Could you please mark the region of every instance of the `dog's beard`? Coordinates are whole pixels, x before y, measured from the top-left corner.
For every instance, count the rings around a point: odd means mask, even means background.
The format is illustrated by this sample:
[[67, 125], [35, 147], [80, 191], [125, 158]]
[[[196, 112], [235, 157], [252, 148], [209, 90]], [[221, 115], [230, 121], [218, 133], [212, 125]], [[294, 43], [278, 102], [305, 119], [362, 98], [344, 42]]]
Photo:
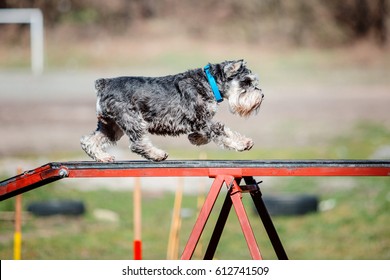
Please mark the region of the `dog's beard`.
[[230, 111], [234, 114], [237, 114], [242, 117], [248, 117], [253, 114], [257, 114], [260, 108], [262, 101], [262, 95], [261, 90], [257, 89], [247, 90], [246, 91], [239, 87], [238, 83], [232, 83], [228, 93], [228, 99]]

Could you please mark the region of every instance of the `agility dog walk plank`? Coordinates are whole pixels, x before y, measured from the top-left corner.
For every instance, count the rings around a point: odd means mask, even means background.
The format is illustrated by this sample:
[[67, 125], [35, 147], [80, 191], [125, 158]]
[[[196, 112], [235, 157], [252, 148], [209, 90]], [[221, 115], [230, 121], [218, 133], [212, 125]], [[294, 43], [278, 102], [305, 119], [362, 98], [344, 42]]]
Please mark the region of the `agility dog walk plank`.
[[107, 177], [200, 177], [206, 176], [214, 178], [218, 175], [231, 175], [236, 177], [255, 176], [390, 176], [390, 160], [325, 160], [269, 161], [229, 160], [230, 161], [214, 160], [172, 161], [161, 162], [139, 161], [122, 161], [110, 163], [101, 163], [89, 161], [69, 162], [52, 162], [0, 182], [0, 201], [4, 200], [19, 194], [64, 178], [84, 178]]

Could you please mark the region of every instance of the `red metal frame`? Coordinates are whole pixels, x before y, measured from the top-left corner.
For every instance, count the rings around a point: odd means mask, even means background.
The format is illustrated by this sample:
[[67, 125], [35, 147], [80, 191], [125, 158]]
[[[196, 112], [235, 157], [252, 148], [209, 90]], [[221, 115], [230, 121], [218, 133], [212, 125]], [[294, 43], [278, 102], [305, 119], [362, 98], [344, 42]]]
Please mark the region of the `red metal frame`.
[[[102, 164], [91, 162], [63, 163], [63, 167], [72, 171], [68, 177], [162, 177], [183, 176], [187, 177], [200, 176], [216, 177], [217, 175], [248, 176], [390, 176], [390, 161], [368, 160], [317, 160], [285, 161], [213, 161], [201, 160], [199, 161], [171, 161], [156, 163], [141, 161], [118, 162], [113, 164]], [[57, 168], [61, 168], [61, 163], [52, 163], [53, 167]]]
[[[252, 176], [386, 176], [390, 176], [390, 160], [303, 160], [299, 161], [168, 161], [160, 163], [155, 163], [144, 161], [134, 161], [118, 162], [107, 164], [92, 162], [58, 162], [50, 163], [0, 182], [0, 201], [4, 200], [19, 194], [64, 178], [128, 177], [173, 177], [206, 176], [214, 179], [214, 181], [183, 252], [182, 259], [191, 259], [193, 253], [209, 217], [221, 189], [225, 183], [228, 187], [228, 193], [204, 259], [212, 259], [229, 212], [233, 205], [253, 259], [262, 259], [261, 255], [244, 208], [241, 199], [243, 192], [249, 192], [252, 198], [276, 253], [279, 259], [288, 259], [261, 197], [261, 193]], [[246, 186], [238, 185], [242, 178], [246, 181]]]
[[181, 258], [185, 260], [190, 260], [206, 224], [215, 202], [224, 183], [229, 187], [230, 185], [231, 200], [233, 204], [248, 246], [250, 252], [253, 259], [262, 259], [261, 255], [259, 250], [251, 227], [244, 208], [241, 199], [241, 190], [236, 181], [236, 178], [230, 175], [217, 175], [212, 185], [209, 193], [205, 201], [194, 227], [184, 250]]
[[253, 259], [262, 259], [262, 257], [253, 232], [247, 215], [244, 207], [242, 203], [242, 195], [241, 190], [234, 179], [233, 182], [233, 186], [231, 192], [232, 192], [231, 197], [234, 208], [237, 216], [249, 250], [251, 255]]
[[207, 260], [212, 259], [217, 247], [232, 205], [233, 205], [250, 253], [253, 259], [261, 261], [262, 257], [242, 201], [242, 193], [246, 192], [250, 193], [259, 215], [262, 221], [278, 258], [284, 260], [288, 259], [287, 255], [280, 240], [275, 228], [262, 199], [259, 187], [253, 177], [249, 176], [244, 178], [247, 185], [241, 186], [239, 184], [242, 178], [229, 175], [218, 175], [214, 180], [203, 206], [185, 247], [181, 259], [186, 260], [191, 259], [200, 238], [222, 187], [225, 183], [228, 188], [228, 192], [221, 210], [207, 249], [204, 258]]
[[141, 161], [130, 161], [105, 164], [93, 162], [59, 162], [50, 163], [0, 182], [0, 201], [35, 188], [63, 178], [84, 178], [107, 177], [184, 177], [205, 176], [214, 178], [220, 175], [229, 175], [237, 177], [254, 176], [390, 176], [390, 161], [374, 160], [366, 160], [362, 161], [352, 160], [314, 160], [306, 161], [302, 160], [300, 161], [169, 161], [161, 163], [156, 163]]

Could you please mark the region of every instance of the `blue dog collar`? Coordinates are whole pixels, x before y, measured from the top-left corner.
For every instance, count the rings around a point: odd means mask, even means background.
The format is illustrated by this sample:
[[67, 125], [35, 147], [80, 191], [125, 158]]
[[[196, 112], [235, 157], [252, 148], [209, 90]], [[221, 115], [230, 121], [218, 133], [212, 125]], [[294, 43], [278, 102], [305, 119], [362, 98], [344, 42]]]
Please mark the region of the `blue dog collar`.
[[207, 77], [207, 79], [210, 85], [216, 100], [218, 103], [223, 101], [223, 99], [217, 85], [215, 80], [211, 73], [210, 72], [210, 64], [209, 64], [204, 67], [204, 70]]

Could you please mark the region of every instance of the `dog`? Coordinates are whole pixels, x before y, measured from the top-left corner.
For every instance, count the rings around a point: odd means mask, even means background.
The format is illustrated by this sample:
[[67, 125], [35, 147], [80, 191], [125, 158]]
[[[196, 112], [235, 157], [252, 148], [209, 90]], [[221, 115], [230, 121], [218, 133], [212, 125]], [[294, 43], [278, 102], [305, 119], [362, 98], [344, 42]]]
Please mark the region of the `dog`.
[[114, 145], [125, 133], [130, 141], [130, 150], [151, 161], [163, 161], [169, 156], [166, 152], [154, 146], [148, 138], [148, 133], [157, 135], [170, 136], [176, 136], [187, 133], [189, 141], [194, 145], [204, 145], [212, 141], [222, 148], [240, 151], [250, 150], [254, 143], [251, 139], [231, 130], [222, 123], [213, 120], [220, 102], [226, 99], [231, 112], [242, 117], [247, 117], [258, 112], [264, 96], [259, 86], [259, 78], [247, 68], [245, 60], [235, 60], [214, 64], [209, 64], [204, 67], [187, 71], [183, 73], [161, 77], [126, 77], [104, 78], [95, 81], [95, 85], [97, 97], [96, 111], [98, 120], [96, 129], [92, 134], [81, 137], [81, 147], [91, 158], [99, 162], [114, 162], [114, 157], [106, 152], [107, 147]]

